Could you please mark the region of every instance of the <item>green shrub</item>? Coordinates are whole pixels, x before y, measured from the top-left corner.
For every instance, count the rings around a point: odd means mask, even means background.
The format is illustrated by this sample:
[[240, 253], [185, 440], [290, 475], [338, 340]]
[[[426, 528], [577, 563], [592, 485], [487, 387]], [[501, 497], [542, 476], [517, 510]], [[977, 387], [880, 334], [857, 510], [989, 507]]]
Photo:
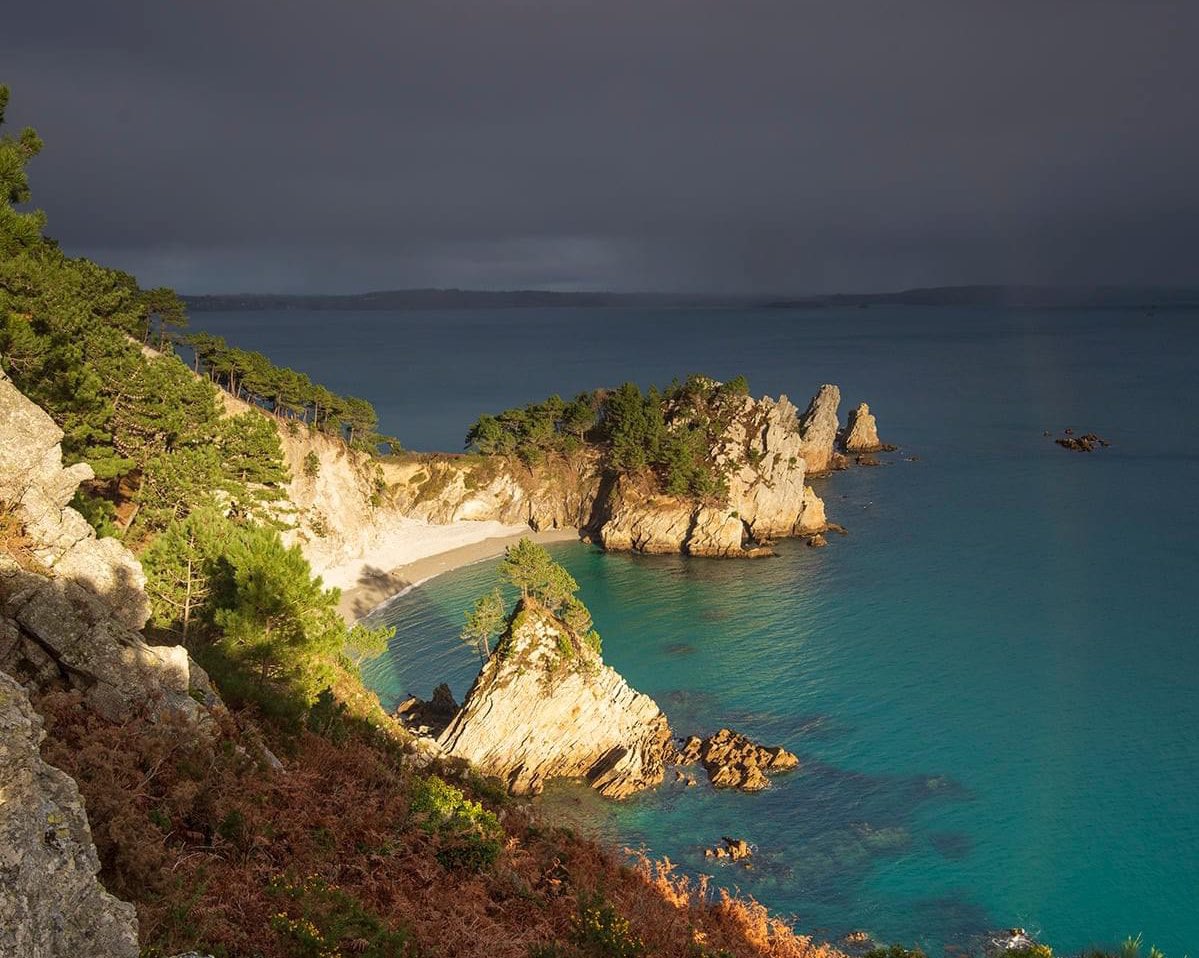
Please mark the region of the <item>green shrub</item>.
[[346, 943], [353, 953], [368, 958], [402, 958], [409, 935], [401, 931], [390, 931], [377, 916], [371, 913], [352, 895], [316, 876], [310, 876], [300, 883], [279, 877], [271, 881], [270, 891], [283, 899], [283, 908], [271, 918], [271, 927], [288, 942], [291, 953], [298, 958], [320, 958], [343, 953], [342, 944]]
[[431, 775], [417, 783], [410, 807], [410, 813], [427, 833], [438, 836], [440, 846], [435, 857], [444, 868], [480, 871], [493, 865], [501, 853], [503, 831], [495, 815], [480, 804], [467, 798], [461, 790], [447, 783], [436, 775]]
[[600, 894], [590, 896], [581, 896], [579, 906], [579, 914], [576, 920], [576, 942], [584, 953], [595, 958], [639, 958], [646, 954], [646, 948], [642, 940], [631, 934], [629, 921], [618, 913]]
[[120, 533], [116, 522], [116, 509], [113, 503], [105, 498], [87, 495], [81, 489], [76, 491], [69, 505], [80, 513], [96, 531], [98, 537], [115, 537]]
[[918, 949], [909, 949], [897, 944], [893, 944], [889, 946], [874, 948], [867, 952], [864, 958], [926, 958], [925, 953]]
[[303, 461], [303, 472], [306, 477], [311, 478], [316, 478], [319, 474], [321, 465], [319, 457], [314, 450], [310, 450], [306, 455]]

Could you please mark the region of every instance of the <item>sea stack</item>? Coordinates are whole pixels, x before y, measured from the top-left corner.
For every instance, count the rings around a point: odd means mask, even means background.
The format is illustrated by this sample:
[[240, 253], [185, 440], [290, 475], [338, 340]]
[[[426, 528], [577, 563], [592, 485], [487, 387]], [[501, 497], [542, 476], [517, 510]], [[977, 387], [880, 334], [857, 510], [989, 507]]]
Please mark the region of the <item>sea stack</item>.
[[528, 598], [520, 603], [495, 651], [484, 665], [460, 710], [438, 740], [448, 754], [469, 761], [483, 772], [504, 778], [512, 794], [539, 794], [548, 778], [560, 777], [585, 779], [605, 797], [624, 798], [638, 790], [660, 784], [664, 776], [664, 761], [671, 748], [671, 734], [667, 719], [652, 699], [630, 687], [617, 672], [603, 664], [599, 653], [541, 605]]
[[855, 454], [880, 452], [888, 448], [879, 439], [875, 416], [871, 413], [867, 403], [862, 402], [849, 414], [847, 427], [844, 434], [843, 446], [847, 453]]
[[839, 467], [839, 457], [833, 447], [839, 430], [838, 413], [840, 392], [838, 385], [823, 384], [798, 423], [802, 454], [809, 475], [825, 473]]

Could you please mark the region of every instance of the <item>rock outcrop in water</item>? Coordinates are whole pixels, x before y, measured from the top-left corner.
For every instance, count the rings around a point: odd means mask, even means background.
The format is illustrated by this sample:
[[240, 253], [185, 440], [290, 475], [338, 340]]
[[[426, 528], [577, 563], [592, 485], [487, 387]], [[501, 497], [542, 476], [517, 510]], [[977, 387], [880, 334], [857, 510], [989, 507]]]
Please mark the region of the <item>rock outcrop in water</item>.
[[32, 687], [67, 686], [81, 690], [89, 707], [115, 721], [148, 704], [201, 719], [203, 711], [197, 700], [216, 701], [205, 673], [191, 661], [183, 646], [150, 646], [138, 631], [148, 618], [148, 601], [143, 590], [145, 579], [138, 562], [117, 539], [98, 539], [84, 517], [67, 505], [79, 483], [93, 474], [88, 465], [61, 466], [61, 431], [49, 416], [17, 390], [0, 370], [0, 513], [7, 547], [0, 550], [0, 668]]
[[35, 712], [23, 687], [0, 671], [0, 955], [57, 958], [135, 958], [139, 953], [135, 907], [111, 896], [98, 881], [99, 863], [78, 787], [68, 775], [42, 761], [38, 746], [44, 736], [41, 719]]
[[838, 411], [840, 400], [840, 390], [836, 385], [824, 384], [810, 403], [799, 422], [799, 429], [801, 441], [801, 454], [805, 461], [808, 473], [814, 475], [822, 474], [841, 467], [843, 463], [835, 450], [835, 444], [839, 429]]
[[891, 448], [881, 442], [878, 435], [876, 420], [867, 403], [863, 402], [850, 412], [847, 427], [844, 433], [843, 446], [847, 453], [855, 454], [872, 453], [887, 450]]
[[770, 784], [765, 772], [779, 772], [796, 768], [800, 762], [795, 755], [780, 746], [763, 747], [746, 736], [725, 728], [706, 738], [692, 736], [686, 740], [677, 757], [678, 764], [693, 764], [702, 763], [714, 787], [736, 788], [745, 791], [760, 791]]
[[438, 740], [447, 754], [467, 760], [483, 771], [503, 778], [514, 795], [539, 793], [547, 780], [557, 777], [585, 779], [603, 795], [618, 799], [662, 782], [671, 735], [666, 718], [651, 698], [631, 688], [618, 673], [603, 664], [601, 657], [553, 615], [532, 601], [521, 602], [496, 650], [479, 675], [459, 711]]
[[714, 506], [654, 492], [632, 477], [621, 476], [611, 488], [607, 501], [599, 506], [594, 524], [596, 538], [606, 549], [708, 556], [749, 556], [768, 554], [772, 538], [817, 534], [826, 527], [824, 504], [805, 481], [810, 456], [827, 465], [836, 429], [826, 435], [830, 408], [835, 428], [837, 388], [825, 386], [809, 408], [810, 420], [806, 435], [794, 405], [784, 396], [755, 400], [747, 396], [709, 453], [713, 465], [727, 477], [728, 493], [726, 505]]

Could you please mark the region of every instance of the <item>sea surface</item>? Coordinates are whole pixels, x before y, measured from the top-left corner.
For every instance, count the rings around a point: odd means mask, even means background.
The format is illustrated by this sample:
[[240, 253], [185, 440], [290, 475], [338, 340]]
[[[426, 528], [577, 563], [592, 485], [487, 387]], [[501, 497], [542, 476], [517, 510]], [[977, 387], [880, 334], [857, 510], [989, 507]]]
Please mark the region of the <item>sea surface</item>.
[[[745, 373], [755, 394], [786, 392], [801, 408], [821, 382], [839, 383], [846, 405], [869, 401], [884, 439], [902, 446], [878, 468], [856, 468], [817, 483], [831, 517], [850, 531], [821, 551], [783, 542], [775, 559], [748, 561], [606, 555], [581, 543], [552, 547], [577, 580], [603, 637], [605, 660], [661, 705], [682, 733], [729, 726], [799, 753], [803, 766], [754, 796], [672, 784], [618, 806], [571, 787], [554, 788], [546, 799], [588, 828], [744, 890], [825, 937], [863, 928], [882, 940], [924, 945], [934, 956], [991, 928], [1025, 926], [1065, 953], [1141, 933], [1173, 958], [1199, 949], [1199, 314], [885, 307], [862, 310], [529, 310], [368, 313], [299, 312], [197, 313], [192, 323], [376, 403], [383, 425], [413, 448], [457, 450], [469, 423], [481, 412], [631, 379], [647, 386], [699, 370], [722, 379]], [[367, 677], [387, 705], [446, 680], [461, 698], [478, 667], [473, 653], [455, 639], [468, 604], [496, 581], [494, 561], [435, 578], [376, 613], [399, 628], [389, 654], [368, 666]], [[758, 844], [754, 871], [705, 863], [701, 850], [728, 833]], [[1067, 428], [1100, 433], [1113, 444], [1090, 455], [1065, 451], [1042, 434]]]

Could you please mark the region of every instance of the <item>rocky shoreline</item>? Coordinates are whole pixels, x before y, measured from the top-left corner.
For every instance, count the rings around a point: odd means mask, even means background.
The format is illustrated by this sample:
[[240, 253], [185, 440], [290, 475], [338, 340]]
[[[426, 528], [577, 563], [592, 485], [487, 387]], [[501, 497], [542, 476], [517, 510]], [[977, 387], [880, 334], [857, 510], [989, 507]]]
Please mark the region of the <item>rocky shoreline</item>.
[[[395, 717], [436, 756], [465, 760], [482, 773], [500, 778], [513, 795], [539, 794], [552, 777], [584, 780], [605, 797], [619, 799], [662, 784], [668, 767], [703, 766], [713, 787], [755, 792], [770, 786], [769, 776], [799, 767], [798, 757], [780, 746], [766, 747], [726, 727], [707, 737], [675, 738], [665, 715], [651, 698], [633, 689], [559, 618], [530, 598], [518, 604], [495, 650], [485, 662], [460, 707], [445, 684], [438, 686], [429, 702], [410, 696], [395, 709]], [[694, 778], [675, 772], [692, 784]]]

